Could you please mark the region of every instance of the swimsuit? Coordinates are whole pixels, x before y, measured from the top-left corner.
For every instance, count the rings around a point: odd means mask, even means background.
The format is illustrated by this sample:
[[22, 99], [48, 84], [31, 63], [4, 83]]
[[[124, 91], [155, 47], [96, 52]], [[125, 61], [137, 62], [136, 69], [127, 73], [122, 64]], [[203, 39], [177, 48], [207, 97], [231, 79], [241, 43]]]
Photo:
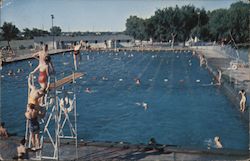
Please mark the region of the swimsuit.
[[38, 118], [33, 118], [29, 120], [30, 124], [30, 128], [29, 126], [30, 130], [30, 132], [34, 133], [38, 133], [40, 130], [39, 123], [37, 119]]
[[74, 55], [78, 55], [79, 54], [79, 50], [74, 50]]
[[47, 81], [47, 76], [46, 71], [40, 71], [38, 81], [40, 83], [46, 83]]

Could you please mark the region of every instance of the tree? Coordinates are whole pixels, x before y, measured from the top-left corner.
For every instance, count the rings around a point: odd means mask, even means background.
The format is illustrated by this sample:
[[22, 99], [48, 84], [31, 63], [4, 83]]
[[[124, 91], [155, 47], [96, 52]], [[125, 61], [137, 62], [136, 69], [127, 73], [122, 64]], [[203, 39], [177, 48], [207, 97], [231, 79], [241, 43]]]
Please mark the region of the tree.
[[155, 22], [154, 17], [152, 17], [150, 18], [145, 20], [145, 37], [148, 41], [151, 37], [154, 41], [156, 39], [155, 34]]
[[245, 3], [240, 1], [241, 2], [234, 3], [231, 5], [228, 11], [228, 15], [229, 21], [228, 25], [229, 27], [229, 31], [232, 35], [236, 42], [241, 43], [246, 42], [249, 38], [249, 15], [250, 5], [249, 3]]
[[230, 9], [218, 9], [211, 12], [209, 11], [207, 12], [204, 8], [200, 9], [190, 5], [182, 6], [180, 9], [178, 6], [174, 7], [165, 8], [156, 10], [153, 16], [147, 19], [143, 19], [136, 16], [131, 16], [127, 19], [126, 24], [126, 29], [125, 33], [130, 35], [137, 39], [147, 39], [152, 38], [157, 41], [167, 41], [171, 39], [171, 46], [173, 47], [175, 41], [182, 41], [184, 45], [186, 40], [190, 38], [190, 36], [196, 36], [200, 39], [206, 41], [217, 40], [230, 41], [231, 37], [233, 37], [237, 43], [240, 43], [249, 41], [249, 16], [250, 4], [241, 1], [231, 4]]
[[31, 30], [27, 28], [23, 29], [24, 33], [24, 36], [26, 39], [30, 39], [34, 37], [33, 36]]
[[209, 15], [209, 22], [208, 24], [210, 33], [212, 37], [212, 40], [216, 40], [217, 41], [223, 39], [227, 37], [229, 37], [228, 30], [229, 32], [229, 27], [228, 25], [229, 21], [229, 17], [228, 10], [224, 9], [219, 9], [212, 11]]
[[180, 20], [182, 23], [180, 30], [180, 35], [179, 33], [181, 41], [183, 41], [183, 46], [185, 46], [185, 44], [186, 40], [190, 37], [191, 33], [191, 30], [197, 25], [198, 17], [197, 19], [197, 14], [195, 10], [195, 7], [193, 6], [187, 5], [189, 6], [184, 6], [181, 8], [181, 12], [179, 18], [180, 16]]
[[145, 29], [145, 23], [143, 19], [136, 16], [131, 16], [127, 19], [126, 24], [126, 29], [125, 33], [132, 36], [136, 39], [142, 40], [146, 38]]
[[50, 28], [51, 35], [56, 36], [60, 36], [61, 34], [61, 28], [58, 26], [52, 26], [54, 27]]
[[27, 28], [26, 28], [22, 30], [24, 31], [24, 37], [27, 39], [31, 39], [36, 36], [44, 36], [49, 35], [49, 32], [47, 31], [35, 28], [34, 28], [31, 30]]
[[2, 31], [2, 36], [4, 39], [5, 40], [8, 42], [8, 46], [11, 50], [10, 42], [12, 39], [17, 38], [18, 33], [20, 32], [18, 28], [14, 25], [12, 23], [4, 22], [3, 26], [1, 27]]
[[174, 47], [175, 39], [177, 35], [180, 30], [181, 25], [182, 23], [179, 18], [181, 13], [179, 7], [177, 6], [174, 8], [170, 7], [169, 9], [168, 7], [168, 24], [167, 22], [168, 30], [168, 35], [171, 35], [171, 48], [173, 48]]

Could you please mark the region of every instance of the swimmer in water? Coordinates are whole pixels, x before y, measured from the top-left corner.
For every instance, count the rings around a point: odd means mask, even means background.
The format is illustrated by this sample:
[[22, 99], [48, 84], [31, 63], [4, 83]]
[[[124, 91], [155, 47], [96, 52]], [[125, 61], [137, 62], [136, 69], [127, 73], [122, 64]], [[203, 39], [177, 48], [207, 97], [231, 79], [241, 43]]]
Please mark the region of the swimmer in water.
[[141, 106], [145, 109], [143, 110], [147, 110], [148, 106], [148, 104], [144, 102], [141, 103], [139, 102], [134, 103], [139, 106]]
[[87, 87], [85, 90], [86, 93], [91, 93], [91, 89]]
[[140, 85], [140, 79], [136, 79], [135, 83], [136, 85]]
[[147, 110], [148, 106], [147, 103], [143, 102], [142, 103], [143, 108], [144, 106], [144, 110]]
[[11, 70], [9, 70], [8, 73], [9, 76], [14, 75], [14, 72]]
[[20, 73], [21, 71], [20, 67], [19, 69], [18, 67], [17, 73]]
[[238, 92], [240, 93], [238, 94], [241, 94], [240, 107], [240, 111], [243, 112], [245, 111], [246, 107], [246, 92], [243, 90], [242, 90]]
[[201, 68], [204, 64], [205, 67], [207, 67], [207, 61], [204, 55], [202, 55], [204, 54], [200, 55], [200, 66]]
[[34, 66], [32, 65], [34, 64], [29, 61], [28, 63], [30, 68], [31, 67]]
[[108, 80], [108, 78], [104, 76], [103, 75], [102, 80]]
[[223, 148], [222, 144], [221, 143], [220, 139], [217, 135], [214, 139], [214, 142], [216, 146], [216, 148]]

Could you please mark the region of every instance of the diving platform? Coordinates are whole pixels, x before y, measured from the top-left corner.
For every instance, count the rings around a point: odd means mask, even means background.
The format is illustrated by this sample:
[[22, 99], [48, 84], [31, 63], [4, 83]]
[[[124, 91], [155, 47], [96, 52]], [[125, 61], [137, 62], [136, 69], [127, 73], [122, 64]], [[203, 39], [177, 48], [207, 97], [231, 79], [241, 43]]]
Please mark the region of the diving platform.
[[73, 82], [74, 80], [83, 76], [85, 74], [81, 73], [77, 72], [78, 73], [74, 73], [59, 80], [54, 83], [51, 83], [49, 86], [49, 90], [59, 88], [66, 84]]

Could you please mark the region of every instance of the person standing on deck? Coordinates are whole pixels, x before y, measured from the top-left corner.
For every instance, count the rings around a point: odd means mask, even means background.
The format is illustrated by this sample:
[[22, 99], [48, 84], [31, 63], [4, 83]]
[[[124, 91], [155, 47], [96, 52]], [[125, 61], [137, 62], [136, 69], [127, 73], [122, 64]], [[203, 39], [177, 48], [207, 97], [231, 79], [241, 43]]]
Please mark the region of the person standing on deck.
[[20, 142], [20, 144], [17, 148], [17, 159], [19, 160], [28, 159], [29, 158], [28, 155], [27, 148], [26, 150], [25, 143], [26, 141], [24, 137]]
[[245, 111], [246, 107], [246, 92], [242, 89], [243, 90], [239, 91], [239, 94], [241, 94], [240, 107], [240, 111], [243, 112]]
[[222, 73], [220, 69], [218, 69], [218, 76], [217, 77], [218, 85], [221, 85], [221, 81]]
[[207, 67], [207, 61], [204, 55], [202, 53], [200, 56], [200, 66], [201, 68], [204, 64], [205, 67]]

